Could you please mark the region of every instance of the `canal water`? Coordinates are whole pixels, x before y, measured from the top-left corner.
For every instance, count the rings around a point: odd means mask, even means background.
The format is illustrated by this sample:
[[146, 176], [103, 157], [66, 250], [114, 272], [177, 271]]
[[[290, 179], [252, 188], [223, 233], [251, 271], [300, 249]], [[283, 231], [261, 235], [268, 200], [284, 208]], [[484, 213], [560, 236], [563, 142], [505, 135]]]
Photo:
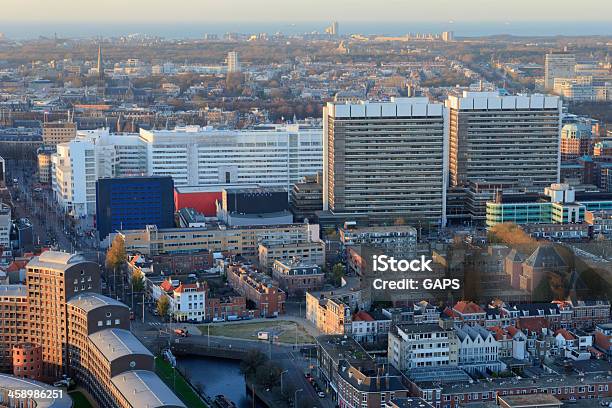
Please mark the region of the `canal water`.
[[192, 384], [202, 383], [204, 392], [213, 399], [216, 395], [223, 394], [236, 404], [238, 408], [252, 408], [252, 402], [246, 395], [244, 376], [240, 372], [240, 361], [214, 358], [192, 356], [194, 357], [177, 357], [177, 364], [182, 369], [186, 369]]

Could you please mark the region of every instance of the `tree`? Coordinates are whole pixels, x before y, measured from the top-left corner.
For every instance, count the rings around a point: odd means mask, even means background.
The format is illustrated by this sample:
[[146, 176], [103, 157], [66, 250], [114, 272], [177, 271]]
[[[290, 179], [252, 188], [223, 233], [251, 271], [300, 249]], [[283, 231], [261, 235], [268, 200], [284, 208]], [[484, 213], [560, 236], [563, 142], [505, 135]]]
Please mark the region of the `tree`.
[[268, 362], [256, 368], [256, 382], [261, 385], [267, 387], [271, 387], [276, 385], [279, 383], [282, 370], [276, 363]]
[[156, 307], [158, 313], [162, 319], [166, 318], [169, 312], [170, 308], [170, 304], [169, 300], [167, 296], [161, 296], [157, 301]]
[[113, 269], [118, 268], [124, 264], [127, 260], [127, 256], [125, 248], [125, 244], [124, 240], [122, 236], [118, 234], [115, 237], [110, 247], [107, 252], [105, 261], [107, 269]]
[[144, 290], [144, 279], [141, 273], [140, 272], [135, 270], [132, 274], [131, 278], [131, 282], [133, 290], [133, 292], [140, 292]]
[[251, 349], [242, 360], [240, 364], [240, 369], [241, 373], [247, 377], [251, 377], [255, 375], [258, 368], [262, 366], [266, 363], [267, 359], [266, 355], [260, 351], [256, 349]]
[[340, 285], [345, 274], [345, 267], [342, 263], [338, 263], [333, 266], [332, 271], [332, 280], [335, 285], [338, 286]]

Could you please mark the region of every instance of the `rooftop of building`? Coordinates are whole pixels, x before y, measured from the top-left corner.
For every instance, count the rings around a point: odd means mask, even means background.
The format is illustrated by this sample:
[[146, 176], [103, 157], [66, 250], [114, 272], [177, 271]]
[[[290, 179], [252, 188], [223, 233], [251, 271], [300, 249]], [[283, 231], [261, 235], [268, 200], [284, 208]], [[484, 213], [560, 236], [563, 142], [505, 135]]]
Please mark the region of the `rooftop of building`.
[[103, 295], [98, 293], [89, 292], [76, 295], [67, 302], [68, 304], [81, 309], [87, 313], [91, 311], [102, 307], [109, 306], [117, 306], [127, 308], [129, 307], [123, 303], [119, 301]]
[[525, 260], [525, 264], [535, 268], [554, 267], [563, 267], [568, 266], [563, 258], [559, 253], [554, 245], [539, 245], [533, 253]]
[[413, 227], [408, 225], [379, 226], [367, 226], [349, 225], [345, 225], [341, 230], [348, 234], [352, 233], [355, 234], [380, 233], [392, 233], [397, 232], [412, 233], [416, 234], [417, 230]]
[[259, 186], [256, 184], [238, 184], [234, 185], [230, 184], [210, 184], [212, 185], [192, 186], [175, 186], [175, 191], [180, 194], [203, 193], [209, 192], [210, 193], [221, 193], [224, 189], [229, 188], [256, 188]]
[[263, 195], [271, 193], [287, 193], [286, 189], [282, 187], [263, 187], [259, 186], [251, 187], [245, 187], [243, 186], [239, 187], [233, 186], [229, 186], [223, 189], [227, 194], [244, 194]]
[[349, 336], [339, 335], [324, 335], [316, 338], [317, 343], [333, 360], [337, 362], [344, 359], [354, 362], [374, 363], [374, 359], [366, 351], [355, 339]]
[[128, 330], [113, 328], [115, 329], [106, 329], [95, 333], [88, 336], [91, 341], [96, 347], [105, 357], [107, 361], [111, 362], [123, 357], [135, 354], [144, 355], [153, 357], [153, 354]]
[[27, 266], [30, 268], [46, 268], [63, 270], [75, 264], [88, 261], [80, 254], [56, 251], [46, 251], [38, 256], [31, 259]]
[[[525, 388], [568, 387], [600, 383], [608, 383], [612, 380], [612, 376], [607, 374], [587, 374], [583, 375], [569, 374], [551, 374], [530, 378], [522, 378], [516, 377], [500, 379], [489, 379], [480, 381], [476, 380], [464, 381], [447, 381], [438, 375], [437, 380], [423, 381], [415, 381], [421, 389], [442, 389], [442, 393], [447, 395], [495, 391], [510, 389]], [[432, 370], [437, 371], [437, 367]]]
[[469, 301], [459, 301], [454, 305], [453, 309], [458, 312], [462, 314], [476, 314], [485, 313], [481, 306], [473, 302]]
[[206, 216], [192, 208], [182, 208], [178, 210], [178, 212], [180, 217], [185, 220], [188, 224], [195, 223], [206, 223]]
[[396, 368], [389, 364], [383, 365], [368, 361], [364, 364], [363, 362], [356, 362], [354, 366], [347, 360], [341, 362], [338, 372], [342, 378], [356, 389], [362, 392], [383, 392], [405, 390], [408, 388], [401, 373]]
[[391, 400], [388, 405], [394, 408], [433, 408], [433, 406], [424, 400], [418, 397], [407, 397], [405, 398], [396, 398]]
[[[31, 391], [40, 390], [61, 390], [58, 388], [52, 387], [43, 383], [29, 379], [25, 379], [6, 374], [0, 373], [0, 390], [33, 390]], [[63, 393], [58, 393], [58, 398], [34, 398], [32, 399], [35, 403], [36, 408], [71, 408], [73, 405], [71, 397], [65, 392]]]
[[6, 285], [0, 285], [0, 297], [27, 297], [27, 286], [20, 284], [8, 284]]
[[559, 400], [552, 395], [548, 394], [531, 394], [527, 395], [508, 395], [502, 396], [501, 394], [498, 398], [503, 401], [511, 408], [529, 408], [536, 407], [540, 408], [552, 407], [556, 407], [562, 404]]
[[187, 408], [182, 402], [160, 378], [154, 372], [143, 370], [134, 370], [122, 373], [111, 378], [111, 381], [117, 389], [130, 403], [133, 408], [147, 408], [166, 407]]
[[439, 324], [433, 323], [407, 323], [405, 324], [399, 324], [394, 326], [393, 330], [396, 334], [399, 330], [400, 331], [406, 334], [420, 333], [441, 332], [445, 332], [450, 330], [442, 328]]

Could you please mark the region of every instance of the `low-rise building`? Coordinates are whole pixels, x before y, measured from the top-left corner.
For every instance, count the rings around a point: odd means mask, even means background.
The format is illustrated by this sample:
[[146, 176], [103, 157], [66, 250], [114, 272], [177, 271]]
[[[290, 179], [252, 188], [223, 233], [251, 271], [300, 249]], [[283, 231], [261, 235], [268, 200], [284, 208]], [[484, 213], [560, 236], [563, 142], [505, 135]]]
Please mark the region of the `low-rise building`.
[[158, 228], [153, 225], [149, 225], [143, 230], [123, 230], [118, 233], [124, 238], [126, 253], [139, 253], [149, 256], [195, 253], [206, 250], [210, 252], [222, 252], [232, 255], [240, 255], [254, 262], [258, 260], [258, 246], [264, 242], [268, 245], [289, 245], [306, 242], [320, 242], [319, 233], [319, 226], [315, 224], [296, 224], [269, 226], [247, 226], [234, 228], [221, 225], [212, 224], [202, 228]]
[[353, 314], [351, 321], [351, 333], [354, 338], [361, 343], [367, 343], [384, 342], [387, 338], [391, 325], [391, 319], [379, 312], [367, 312], [362, 310]]
[[458, 362], [459, 341], [456, 332], [451, 329], [445, 329], [437, 324], [400, 324], [392, 327], [389, 333], [388, 342], [388, 362], [402, 371], [423, 367], [450, 366], [456, 366]]
[[493, 334], [482, 326], [476, 325], [477, 326], [464, 325], [456, 330], [459, 343], [459, 352], [458, 363], [460, 367], [470, 374], [485, 374], [489, 371], [494, 372], [501, 372], [505, 367], [499, 359], [499, 351], [500, 345]]
[[288, 262], [297, 259], [304, 263], [317, 265], [321, 266], [325, 265], [325, 243], [321, 241], [315, 241], [303, 240], [305, 241], [291, 243], [265, 242], [260, 243], [258, 247], [258, 252], [259, 266], [266, 271], [272, 268], [274, 261], [278, 260], [284, 262]]
[[608, 358], [612, 358], [612, 323], [607, 323], [603, 324], [597, 324], [594, 335], [594, 343], [597, 348], [606, 354]]
[[326, 335], [317, 338], [317, 357], [319, 364], [319, 373], [322, 381], [329, 387], [332, 398], [340, 408], [348, 408], [357, 406], [367, 408], [379, 408], [395, 398], [404, 398], [410, 395], [408, 379], [395, 368], [387, 364], [378, 364], [363, 348], [359, 343], [350, 337], [339, 335]]
[[307, 291], [312, 291], [321, 289], [324, 283], [325, 275], [319, 265], [302, 262], [298, 259], [287, 261], [275, 260], [272, 266], [272, 276], [278, 283], [280, 287], [289, 295], [298, 295], [303, 294]]
[[227, 266], [226, 273], [229, 285], [238, 293], [253, 303], [258, 310], [259, 317], [268, 317], [277, 316], [284, 313], [285, 307], [286, 293], [275, 284], [270, 277], [258, 271], [250, 265], [237, 263], [233, 263]]
[[585, 213], [585, 221], [592, 229], [592, 235], [595, 236], [602, 235], [609, 238], [612, 237], [612, 210], [608, 210], [590, 211], [587, 210]]
[[417, 230], [413, 227], [405, 225], [362, 227], [358, 227], [345, 222], [345, 226], [339, 230], [341, 242], [345, 247], [358, 246], [364, 246], [377, 249], [390, 256], [400, 256], [404, 259], [408, 258], [416, 252], [417, 234]]
[[351, 333], [351, 317], [352, 313], [351, 308], [340, 299], [332, 297], [327, 297], [321, 294], [308, 292], [306, 294], [306, 319], [312, 323], [322, 333], [339, 335]]

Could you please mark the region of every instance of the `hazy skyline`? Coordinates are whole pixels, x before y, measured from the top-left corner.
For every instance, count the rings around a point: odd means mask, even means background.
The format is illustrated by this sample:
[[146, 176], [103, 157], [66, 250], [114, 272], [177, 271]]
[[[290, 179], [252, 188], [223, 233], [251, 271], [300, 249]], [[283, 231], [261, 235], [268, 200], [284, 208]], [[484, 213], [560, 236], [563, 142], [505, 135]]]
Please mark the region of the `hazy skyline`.
[[139, 23], [156, 22], [172, 23], [179, 22], [230, 22], [235, 21], [264, 22], [297, 22], [334, 20], [343, 21], [436, 22], [447, 21], [464, 22], [493, 21], [508, 22], [547, 21], [611, 21], [612, 11], [612, 2], [597, 0], [582, 0], [578, 6], [575, 1], [563, 0], [516, 0], [506, 3], [509, 7], [500, 7], [499, 3], [489, 0], [438, 0], [424, 1], [402, 0], [310, 0], [306, 1], [260, 0], [176, 0], [172, 2], [156, 0], [109, 0], [95, 1], [57, 0], [3, 0], [0, 21], [0, 33], [2, 29], [1, 22], [41, 22], [46, 23], [65, 22], [70, 23], [93, 22], [106, 22], [110, 23], [127, 22]]

